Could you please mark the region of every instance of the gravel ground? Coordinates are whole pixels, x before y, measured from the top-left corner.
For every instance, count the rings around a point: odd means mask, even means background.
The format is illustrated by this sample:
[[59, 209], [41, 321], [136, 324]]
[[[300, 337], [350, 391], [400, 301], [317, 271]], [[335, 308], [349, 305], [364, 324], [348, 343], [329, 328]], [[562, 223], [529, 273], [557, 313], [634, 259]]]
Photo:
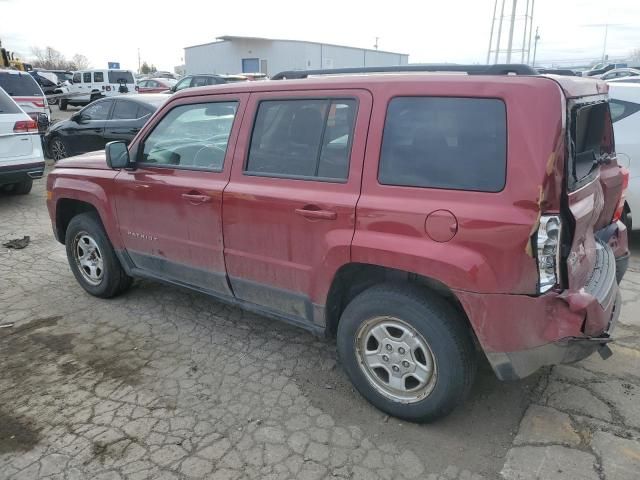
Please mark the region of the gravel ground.
[[[595, 355], [577, 365], [549, 368], [521, 382], [499, 383], [484, 363], [468, 402], [447, 419], [432, 425], [413, 425], [384, 416], [355, 393], [335, 360], [335, 344], [292, 327], [218, 303], [202, 295], [148, 281], [137, 281], [128, 293], [114, 300], [93, 299], [80, 288], [69, 270], [63, 246], [53, 240], [44, 200], [44, 180], [39, 180], [29, 196], [0, 195], [0, 242], [30, 234], [31, 242], [23, 251], [0, 248], [0, 323], [14, 322], [14, 326], [0, 331], [0, 478], [103, 479], [211, 478], [220, 479], [318, 479], [322, 478], [389, 479], [417, 478], [474, 480], [499, 478], [514, 479], [638, 479], [640, 463], [640, 263], [635, 258], [623, 284], [624, 307], [613, 357], [605, 362]], [[640, 251], [640, 237], [634, 238], [636, 252]]]

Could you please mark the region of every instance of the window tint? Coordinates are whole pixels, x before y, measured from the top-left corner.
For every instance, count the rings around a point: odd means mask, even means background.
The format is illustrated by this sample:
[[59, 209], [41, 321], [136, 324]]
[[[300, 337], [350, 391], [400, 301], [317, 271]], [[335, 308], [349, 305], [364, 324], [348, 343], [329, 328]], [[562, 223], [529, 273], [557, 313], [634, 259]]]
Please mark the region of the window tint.
[[94, 82], [98, 82], [100, 83], [104, 82], [104, 72], [94, 72], [93, 74]]
[[115, 104], [114, 109], [112, 115], [112, 119], [134, 119], [138, 118], [138, 105], [136, 102], [124, 100], [117, 100]]
[[75, 73], [73, 76], [73, 83], [81, 83], [81, 74], [79, 73]]
[[178, 106], [165, 115], [145, 141], [142, 157], [142, 162], [162, 166], [177, 166], [181, 167], [221, 171], [223, 166], [228, 140], [237, 108], [237, 102], [220, 102]]
[[43, 96], [42, 91], [33, 77], [27, 73], [14, 73], [0, 72], [0, 86], [11, 96]]
[[215, 80], [211, 77], [200, 76], [194, 77], [192, 85], [192, 87], [198, 87], [205, 86], [213, 84], [215, 84]]
[[127, 84], [135, 83], [132, 72], [128, 71], [121, 71], [110, 70], [108, 73], [109, 83], [114, 84], [128, 83]]
[[148, 106], [143, 105], [139, 105], [136, 115], [136, 118], [141, 118], [150, 115], [155, 112], [155, 108]]
[[4, 92], [0, 91], [0, 114], [12, 114], [21, 113], [22, 111], [10, 97]]
[[94, 120], [107, 120], [109, 111], [112, 104], [112, 100], [106, 100], [93, 103], [85, 108], [82, 112], [82, 116], [90, 117], [87, 119]]
[[397, 97], [390, 102], [385, 122], [379, 172], [379, 183], [391, 185], [496, 192], [504, 187], [506, 176], [506, 110], [503, 101], [494, 99], [427, 97]]
[[246, 169], [249, 173], [288, 177], [316, 177], [335, 180], [345, 180], [348, 176], [348, 169], [356, 107], [356, 100], [320, 99], [302, 100], [262, 101], [259, 106], [252, 135], [249, 155]]
[[86, 72], [84, 73], [83, 74], [83, 83], [91, 83], [91, 72]]
[[609, 104], [613, 123], [621, 120], [639, 111], [640, 109], [640, 104], [625, 101], [610, 99]]

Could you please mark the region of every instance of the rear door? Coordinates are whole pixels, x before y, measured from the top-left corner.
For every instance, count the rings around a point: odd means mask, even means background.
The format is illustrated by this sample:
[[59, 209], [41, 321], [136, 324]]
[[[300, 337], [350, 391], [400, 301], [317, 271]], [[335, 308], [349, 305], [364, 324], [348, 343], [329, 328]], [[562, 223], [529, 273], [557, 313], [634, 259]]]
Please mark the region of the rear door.
[[229, 279], [236, 297], [265, 308], [297, 322], [322, 324], [323, 317], [315, 306], [324, 306], [330, 282], [337, 269], [350, 260], [350, 246], [354, 230], [355, 208], [360, 192], [362, 165], [372, 100], [369, 92], [361, 90], [333, 90], [328, 91], [252, 93], [250, 98], [233, 164], [231, 180], [224, 192], [224, 215], [225, 259]]
[[168, 105], [143, 132], [139, 140], [130, 150], [139, 152], [136, 170], [123, 170], [117, 175], [115, 197], [119, 228], [122, 240], [129, 256], [140, 271], [160, 278], [187, 285], [220, 295], [231, 296], [226, 277], [223, 254], [222, 219], [222, 192], [228, 182], [236, 138], [248, 94], [231, 94], [201, 97], [186, 97]]
[[103, 140], [104, 144], [111, 141], [123, 141], [128, 144], [140, 130], [151, 113], [149, 109], [143, 105], [130, 99], [120, 98], [114, 101], [114, 105], [109, 118], [105, 123], [104, 136]]

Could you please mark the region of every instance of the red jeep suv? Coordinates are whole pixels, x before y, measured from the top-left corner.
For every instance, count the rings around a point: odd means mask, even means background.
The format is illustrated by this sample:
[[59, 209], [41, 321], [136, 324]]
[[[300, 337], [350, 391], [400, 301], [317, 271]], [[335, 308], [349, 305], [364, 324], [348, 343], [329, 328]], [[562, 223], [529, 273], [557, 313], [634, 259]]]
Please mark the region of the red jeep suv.
[[106, 150], [60, 161], [47, 178], [48, 206], [56, 238], [65, 245], [72, 272], [85, 290], [98, 297], [112, 297], [128, 289], [134, 277], [144, 277], [190, 288], [259, 313], [336, 337], [341, 362], [358, 391], [380, 410], [404, 419], [426, 422], [448, 414], [468, 393], [482, 351], [501, 380], [521, 379], [544, 365], [580, 360], [597, 350], [605, 357], [611, 353], [607, 345], [621, 306], [618, 284], [628, 263], [627, 231], [620, 220], [629, 173], [617, 164], [606, 85], [598, 80], [541, 75], [524, 65], [432, 66], [292, 72], [276, 75], [276, 81], [224, 85], [182, 90], [159, 108], [128, 147], [119, 141], [108, 144]]

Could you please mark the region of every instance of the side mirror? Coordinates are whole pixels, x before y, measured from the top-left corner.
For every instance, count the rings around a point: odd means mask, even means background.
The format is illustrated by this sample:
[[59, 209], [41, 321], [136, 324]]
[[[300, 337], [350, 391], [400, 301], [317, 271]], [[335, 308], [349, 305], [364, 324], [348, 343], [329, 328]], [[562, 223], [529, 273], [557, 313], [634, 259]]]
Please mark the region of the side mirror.
[[120, 169], [130, 167], [130, 161], [129, 152], [126, 143], [121, 141], [113, 141], [106, 144], [105, 148], [107, 165], [113, 169]]
[[76, 122], [76, 123], [80, 123], [82, 117], [80, 112], [75, 112], [70, 118], [70, 120]]

